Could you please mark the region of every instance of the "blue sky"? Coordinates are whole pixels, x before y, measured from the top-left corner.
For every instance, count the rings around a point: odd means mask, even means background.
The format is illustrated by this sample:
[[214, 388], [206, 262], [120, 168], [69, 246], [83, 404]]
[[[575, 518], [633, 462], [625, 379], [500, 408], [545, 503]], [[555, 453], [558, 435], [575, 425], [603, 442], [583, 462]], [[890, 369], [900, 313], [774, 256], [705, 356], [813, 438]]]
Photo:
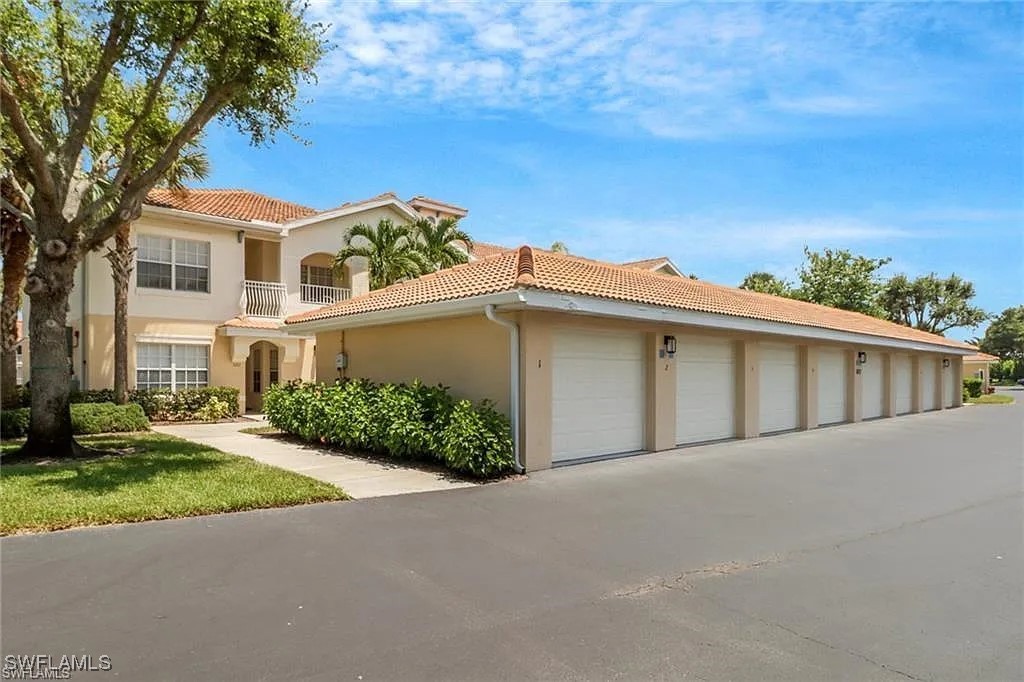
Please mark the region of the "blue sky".
[[[617, 261], [668, 254], [682, 269], [714, 282], [735, 285], [751, 270], [768, 270], [793, 280], [805, 244], [893, 258], [889, 272], [960, 274], [976, 282], [979, 304], [993, 312], [1024, 302], [1024, 12], [1022, 4], [615, 4], [378, 3], [314, 3], [311, 14], [328, 25], [334, 48], [319, 69], [319, 84], [305, 93], [300, 133], [309, 146], [281, 137], [270, 147], [254, 148], [232, 131], [214, 128], [206, 138], [213, 168], [207, 186], [244, 187], [322, 209], [392, 189], [405, 198], [421, 193], [470, 208], [464, 225], [476, 239], [506, 244], [566, 242], [575, 254]], [[954, 335], [967, 338], [981, 330], [962, 330]]]

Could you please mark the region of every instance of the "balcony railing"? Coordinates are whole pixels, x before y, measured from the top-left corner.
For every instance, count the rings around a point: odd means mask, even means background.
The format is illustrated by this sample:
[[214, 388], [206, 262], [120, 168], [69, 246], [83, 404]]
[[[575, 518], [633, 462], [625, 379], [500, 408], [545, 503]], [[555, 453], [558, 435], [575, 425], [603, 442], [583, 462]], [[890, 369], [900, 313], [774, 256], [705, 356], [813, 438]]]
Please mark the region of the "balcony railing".
[[286, 286], [282, 283], [245, 280], [243, 284], [243, 290], [240, 302], [240, 310], [243, 315], [257, 317], [280, 318], [284, 317], [287, 303], [287, 293]]
[[328, 305], [351, 297], [351, 289], [330, 286], [307, 284], [304, 283], [300, 285], [300, 302], [308, 304]]

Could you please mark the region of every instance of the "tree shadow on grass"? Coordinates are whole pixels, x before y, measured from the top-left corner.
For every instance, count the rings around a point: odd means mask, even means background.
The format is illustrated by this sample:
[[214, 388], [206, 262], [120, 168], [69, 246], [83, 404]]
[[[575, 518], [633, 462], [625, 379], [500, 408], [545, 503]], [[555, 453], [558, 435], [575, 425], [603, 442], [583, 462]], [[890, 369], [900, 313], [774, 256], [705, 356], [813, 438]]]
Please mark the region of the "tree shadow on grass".
[[189, 473], [200, 474], [228, 465], [227, 456], [200, 445], [185, 441], [148, 439], [141, 441], [115, 437], [90, 439], [90, 447], [124, 450], [127, 454], [115, 454], [88, 460], [59, 460], [4, 466], [2, 475], [10, 484], [21, 478], [36, 479], [30, 484], [37, 488], [58, 487], [68, 491], [100, 495], [115, 492], [123, 488], [144, 484], [159, 476]]

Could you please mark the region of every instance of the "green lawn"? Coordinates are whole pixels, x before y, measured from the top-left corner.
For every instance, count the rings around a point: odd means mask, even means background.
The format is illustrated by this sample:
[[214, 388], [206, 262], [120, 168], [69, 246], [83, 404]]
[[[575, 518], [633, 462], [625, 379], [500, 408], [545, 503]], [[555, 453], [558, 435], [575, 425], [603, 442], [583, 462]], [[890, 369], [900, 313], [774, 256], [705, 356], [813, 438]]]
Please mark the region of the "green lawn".
[[[171, 436], [149, 433], [83, 437], [78, 440], [93, 447], [123, 450], [132, 448], [131, 453], [88, 460], [3, 465], [0, 469], [0, 534], [53, 530], [81, 526], [171, 518], [347, 499], [343, 490], [326, 483]], [[19, 442], [3, 443], [2, 451], [17, 449]]]
[[976, 404], [1009, 404], [1014, 402], [1014, 397], [1005, 394], [996, 393], [992, 394], [982, 395], [976, 398], [968, 398], [966, 402]]

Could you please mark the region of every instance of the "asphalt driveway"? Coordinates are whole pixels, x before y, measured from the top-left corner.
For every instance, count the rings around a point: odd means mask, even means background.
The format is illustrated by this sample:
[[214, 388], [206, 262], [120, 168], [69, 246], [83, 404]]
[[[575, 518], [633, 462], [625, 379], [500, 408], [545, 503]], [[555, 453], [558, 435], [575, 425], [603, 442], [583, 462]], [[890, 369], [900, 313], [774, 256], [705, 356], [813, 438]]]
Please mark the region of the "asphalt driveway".
[[106, 654], [120, 679], [316, 680], [467, 679], [892, 679], [1007, 680], [1024, 678], [1022, 463], [1024, 405], [984, 406], [554, 470], [517, 482], [398, 497], [10, 538], [2, 542], [3, 654]]

